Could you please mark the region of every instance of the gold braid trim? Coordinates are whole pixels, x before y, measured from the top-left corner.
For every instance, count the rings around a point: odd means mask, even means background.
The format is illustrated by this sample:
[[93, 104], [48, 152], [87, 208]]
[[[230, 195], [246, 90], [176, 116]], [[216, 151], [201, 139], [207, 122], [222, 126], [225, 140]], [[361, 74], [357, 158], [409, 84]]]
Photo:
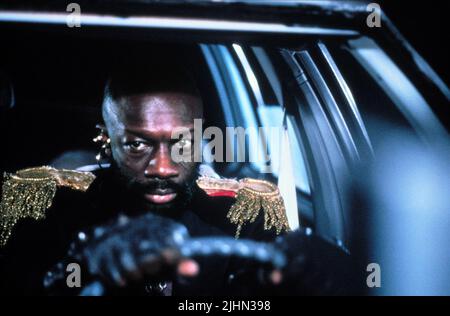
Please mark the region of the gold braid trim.
[[290, 230], [283, 199], [280, 194], [278, 187], [272, 183], [264, 180], [246, 178], [240, 181], [242, 188], [237, 193], [236, 201], [229, 210], [227, 217], [231, 223], [236, 224], [237, 228], [235, 237], [238, 238], [244, 224], [254, 222], [262, 209], [264, 213], [264, 229], [269, 230], [275, 228], [277, 234], [281, 233], [283, 230], [288, 231]]
[[86, 191], [95, 178], [92, 173], [61, 169], [59, 170], [51, 167], [45, 166], [41, 167], [31, 168], [18, 171], [14, 174], [4, 173], [4, 180], [2, 188], [2, 198], [0, 204], [0, 247], [4, 246], [7, 242], [15, 225], [20, 219], [27, 218], [38, 220], [45, 218], [45, 213], [47, 209], [51, 207], [53, 199], [56, 193], [57, 187], [68, 187], [75, 190]]
[[275, 228], [277, 234], [281, 233], [283, 230], [288, 231], [290, 230], [283, 199], [280, 194], [278, 187], [273, 183], [263, 180], [245, 178], [239, 181], [234, 179], [216, 178], [201, 176], [197, 181], [197, 185], [206, 192], [218, 192], [216, 191], [234, 192], [236, 196], [236, 201], [231, 207], [227, 215], [230, 222], [237, 225], [237, 228], [235, 237], [238, 238], [242, 228], [246, 223], [255, 221], [262, 209], [264, 213], [264, 229], [268, 230]]

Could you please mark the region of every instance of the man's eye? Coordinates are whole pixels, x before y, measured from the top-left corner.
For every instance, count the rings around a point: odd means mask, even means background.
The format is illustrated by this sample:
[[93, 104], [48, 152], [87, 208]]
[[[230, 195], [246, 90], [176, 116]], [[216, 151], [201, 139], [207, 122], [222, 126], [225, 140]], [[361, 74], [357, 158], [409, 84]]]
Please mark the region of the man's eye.
[[143, 142], [138, 141], [134, 141], [126, 144], [126, 147], [130, 149], [132, 151], [141, 151], [145, 150], [148, 146]]

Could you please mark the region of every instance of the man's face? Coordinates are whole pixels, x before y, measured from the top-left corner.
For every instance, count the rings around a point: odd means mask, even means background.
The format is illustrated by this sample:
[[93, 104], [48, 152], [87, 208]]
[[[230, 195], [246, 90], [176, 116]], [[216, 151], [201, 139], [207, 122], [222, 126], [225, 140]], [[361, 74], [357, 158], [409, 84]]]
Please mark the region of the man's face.
[[175, 163], [171, 156], [173, 146], [182, 147], [186, 150], [192, 145], [189, 140], [172, 139], [173, 132], [181, 128], [193, 131], [195, 118], [201, 118], [202, 114], [201, 99], [196, 96], [180, 92], [160, 92], [135, 95], [123, 97], [117, 100], [113, 108], [115, 118], [108, 127], [108, 131], [111, 141], [112, 156], [116, 165], [136, 198], [141, 200], [137, 203], [150, 210], [162, 210], [179, 206], [189, 197], [189, 192], [195, 180], [197, 164], [192, 159], [188, 162]]

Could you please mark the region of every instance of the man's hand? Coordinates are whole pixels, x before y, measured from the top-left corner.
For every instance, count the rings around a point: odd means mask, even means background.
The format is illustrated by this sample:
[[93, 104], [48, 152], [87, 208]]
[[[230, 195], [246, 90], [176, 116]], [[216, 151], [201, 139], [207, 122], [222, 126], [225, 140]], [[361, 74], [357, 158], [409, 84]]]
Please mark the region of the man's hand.
[[95, 228], [90, 237], [81, 235], [81, 244], [85, 244], [81, 252], [81, 258], [87, 265], [88, 270], [91, 275], [98, 276], [114, 285], [125, 286], [128, 281], [137, 281], [145, 279], [165, 280], [177, 273], [183, 276], [193, 276], [197, 274], [199, 268], [193, 260], [181, 258], [178, 248], [188, 236], [186, 228], [166, 218], [150, 214], [147, 214], [138, 218], [131, 219], [121, 216], [113, 225]]
[[[149, 281], [162, 281], [169, 280], [176, 275], [191, 277], [196, 275], [199, 269], [197, 263], [190, 259], [183, 258], [178, 250], [180, 246], [188, 236], [187, 228], [169, 219], [151, 214], [147, 214], [131, 219], [124, 216], [119, 217], [115, 222], [109, 225], [96, 227], [89, 232], [79, 232], [77, 240], [70, 246], [69, 257], [81, 263], [83, 270], [86, 270], [93, 279], [97, 279], [110, 286], [124, 286], [132, 282]], [[55, 277], [59, 274], [53, 273]]]

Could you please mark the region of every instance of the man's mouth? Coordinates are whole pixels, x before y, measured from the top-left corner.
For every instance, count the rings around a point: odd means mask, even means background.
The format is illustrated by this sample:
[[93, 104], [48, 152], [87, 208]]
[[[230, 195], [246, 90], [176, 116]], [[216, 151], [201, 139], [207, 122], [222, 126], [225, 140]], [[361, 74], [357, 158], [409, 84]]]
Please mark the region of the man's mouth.
[[162, 190], [158, 189], [146, 194], [145, 195], [146, 200], [147, 200], [152, 203], [157, 204], [163, 204], [168, 203], [172, 201], [176, 198], [177, 193], [176, 193], [171, 190]]

